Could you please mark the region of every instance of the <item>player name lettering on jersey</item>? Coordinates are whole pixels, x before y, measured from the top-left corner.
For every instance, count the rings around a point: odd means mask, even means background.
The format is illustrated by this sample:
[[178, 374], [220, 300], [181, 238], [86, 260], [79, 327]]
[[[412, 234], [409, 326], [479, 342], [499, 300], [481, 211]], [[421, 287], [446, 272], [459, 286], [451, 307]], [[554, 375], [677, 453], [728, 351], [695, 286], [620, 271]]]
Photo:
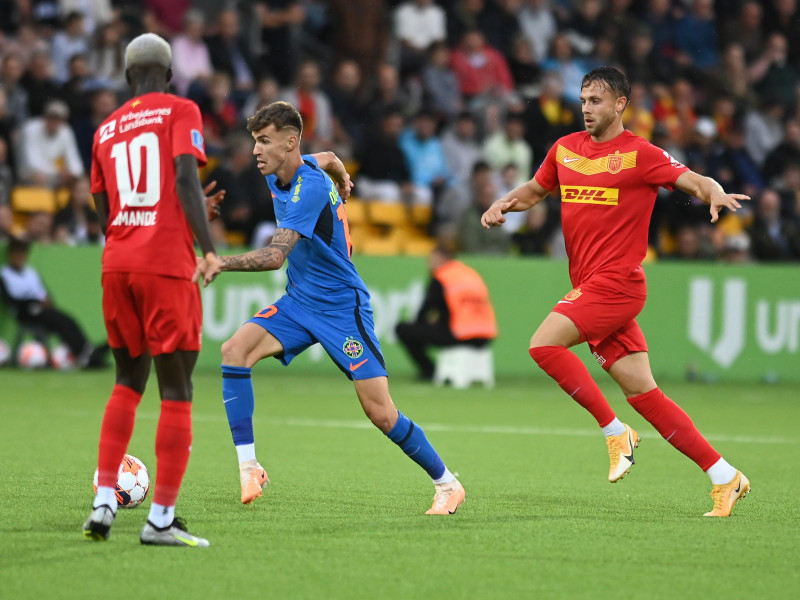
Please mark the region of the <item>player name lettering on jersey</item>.
[[572, 186], [560, 185], [562, 202], [591, 204], [610, 205], [617, 206], [619, 201], [619, 189], [615, 188], [576, 186]]
[[156, 223], [157, 211], [123, 211], [125, 210], [119, 212], [113, 221], [111, 226], [154, 226]]
[[160, 108], [146, 109], [136, 111], [132, 111], [123, 115], [120, 119], [119, 133], [123, 133], [130, 130], [147, 125], [156, 124], [163, 124], [165, 116], [169, 116], [172, 112], [171, 107], [164, 107]]

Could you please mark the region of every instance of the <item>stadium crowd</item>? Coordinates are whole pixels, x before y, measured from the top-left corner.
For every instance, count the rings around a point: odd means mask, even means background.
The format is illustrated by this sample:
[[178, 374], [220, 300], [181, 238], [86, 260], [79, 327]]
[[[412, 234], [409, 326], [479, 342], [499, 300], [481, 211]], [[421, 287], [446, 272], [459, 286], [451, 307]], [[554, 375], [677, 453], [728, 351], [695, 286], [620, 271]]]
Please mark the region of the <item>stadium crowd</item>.
[[[254, 166], [244, 120], [262, 105], [280, 99], [292, 102], [304, 116], [304, 152], [334, 150], [346, 163], [357, 184], [353, 194], [363, 202], [423, 207], [426, 233], [464, 252], [564, 256], [557, 196], [525, 213], [511, 213], [505, 227], [484, 230], [479, 217], [490, 203], [532, 175], [556, 138], [584, 127], [578, 97], [582, 75], [600, 64], [620, 66], [634, 83], [624, 124], [697, 172], [717, 179], [727, 191], [749, 194], [753, 202], [711, 226], [706, 206], [680, 192], [660, 191], [649, 233], [653, 260], [783, 261], [800, 259], [800, 10], [797, 0], [259, 0], [221, 3], [210, 0], [0, 0], [0, 239], [21, 235], [37, 243], [103, 244], [87, 180], [93, 135], [98, 124], [128, 97], [123, 56], [124, 44], [142, 31], [155, 31], [170, 40], [173, 49], [174, 93], [194, 99], [201, 108], [210, 163], [201, 176], [228, 191], [214, 234], [218, 244], [262, 246], [276, 228], [268, 188]], [[25, 191], [51, 189], [56, 200], [51, 210], [25, 202]]]

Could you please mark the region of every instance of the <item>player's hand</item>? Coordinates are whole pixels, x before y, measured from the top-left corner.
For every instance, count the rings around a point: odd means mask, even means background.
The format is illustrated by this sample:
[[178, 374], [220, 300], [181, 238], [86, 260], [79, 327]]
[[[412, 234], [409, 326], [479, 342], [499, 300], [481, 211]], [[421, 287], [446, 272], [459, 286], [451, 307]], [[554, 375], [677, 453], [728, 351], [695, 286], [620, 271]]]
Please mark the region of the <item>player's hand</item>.
[[719, 193], [712, 197], [709, 210], [711, 215], [711, 223], [717, 222], [720, 209], [727, 208], [733, 212], [737, 212], [735, 210], [742, 207], [738, 200], [751, 200], [749, 196], [742, 194], [725, 194]]
[[345, 172], [342, 182], [337, 182], [337, 187], [340, 197], [344, 200], [350, 197], [351, 193], [351, 189], [353, 188], [354, 184], [350, 178], [349, 174]]
[[197, 263], [195, 272], [191, 282], [196, 283], [202, 279], [204, 288], [211, 283], [222, 270], [221, 262], [219, 258], [216, 254], [210, 252], [203, 257], [197, 257]]
[[515, 197], [507, 201], [497, 201], [491, 205], [487, 211], [483, 215], [481, 219], [481, 223], [483, 227], [488, 229], [492, 227], [502, 225], [506, 220], [504, 215], [517, 205], [519, 199]]
[[219, 205], [223, 200], [226, 194], [226, 190], [220, 190], [211, 196], [209, 196], [212, 190], [216, 187], [217, 183], [216, 181], [211, 181], [204, 187], [203, 191], [206, 196], [205, 199], [209, 222], [213, 221], [220, 216], [220, 209]]

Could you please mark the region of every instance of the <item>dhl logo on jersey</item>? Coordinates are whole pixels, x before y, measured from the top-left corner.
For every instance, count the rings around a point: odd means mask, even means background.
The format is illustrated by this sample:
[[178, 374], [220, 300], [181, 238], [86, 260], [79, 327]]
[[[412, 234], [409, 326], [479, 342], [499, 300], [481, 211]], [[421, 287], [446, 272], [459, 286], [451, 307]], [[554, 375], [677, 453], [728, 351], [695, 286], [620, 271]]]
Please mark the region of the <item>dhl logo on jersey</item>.
[[594, 204], [611, 205], [618, 206], [619, 190], [616, 188], [593, 187], [581, 186], [571, 186], [561, 185], [561, 198], [563, 202]]

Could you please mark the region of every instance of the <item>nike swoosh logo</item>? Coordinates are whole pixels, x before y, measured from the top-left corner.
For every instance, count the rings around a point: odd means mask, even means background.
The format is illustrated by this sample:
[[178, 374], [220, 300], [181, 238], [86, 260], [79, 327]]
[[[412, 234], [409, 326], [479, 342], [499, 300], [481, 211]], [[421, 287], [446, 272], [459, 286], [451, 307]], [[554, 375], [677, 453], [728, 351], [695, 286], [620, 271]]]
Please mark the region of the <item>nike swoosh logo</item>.
[[239, 396], [235, 396], [227, 399], [223, 399], [223, 402], [224, 404], [237, 399], [238, 397]]
[[176, 534], [175, 538], [180, 541], [187, 545], [187, 546], [196, 547], [199, 545], [198, 541], [195, 539], [188, 539]]
[[734, 492], [738, 494], [740, 492], [741, 488], [741, 480], [740, 480], [738, 485]]
[[574, 302], [562, 300], [557, 302], [560, 304], [561, 303], [566, 303], [571, 304]]
[[360, 362], [356, 364], [350, 363], [349, 367], [351, 371], [355, 371], [368, 361], [368, 359], [365, 359]]
[[580, 160], [580, 158], [575, 158], [565, 157], [563, 160], [564, 164], [567, 164], [576, 161]]

